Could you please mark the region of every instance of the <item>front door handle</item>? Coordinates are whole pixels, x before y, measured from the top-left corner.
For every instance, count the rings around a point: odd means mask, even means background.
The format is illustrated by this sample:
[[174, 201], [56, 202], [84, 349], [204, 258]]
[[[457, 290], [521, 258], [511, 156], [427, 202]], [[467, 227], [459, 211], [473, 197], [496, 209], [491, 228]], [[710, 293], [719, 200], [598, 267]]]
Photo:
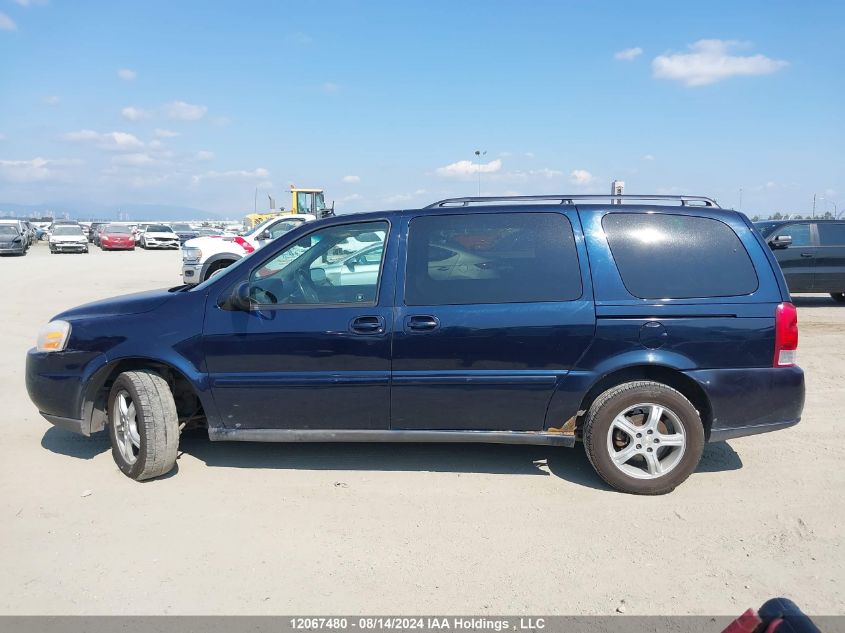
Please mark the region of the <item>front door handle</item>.
[[415, 315], [407, 317], [405, 325], [406, 329], [409, 330], [419, 332], [432, 331], [438, 329], [440, 324], [437, 317], [429, 315]]
[[810, 253], [802, 253], [799, 255], [803, 258], [812, 258], [814, 254]]
[[350, 324], [350, 330], [357, 334], [382, 334], [385, 330], [385, 322], [383, 317], [379, 316], [361, 316], [354, 319]]

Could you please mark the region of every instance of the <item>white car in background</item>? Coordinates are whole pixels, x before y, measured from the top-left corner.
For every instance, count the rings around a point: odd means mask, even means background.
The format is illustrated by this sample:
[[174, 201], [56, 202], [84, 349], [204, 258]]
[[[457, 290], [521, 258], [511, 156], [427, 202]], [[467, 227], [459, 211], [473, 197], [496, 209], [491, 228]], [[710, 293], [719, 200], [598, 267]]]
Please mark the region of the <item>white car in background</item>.
[[51, 254], [68, 252], [89, 253], [89, 246], [87, 234], [83, 232], [82, 227], [77, 224], [55, 224], [49, 234], [48, 244]]
[[180, 246], [180, 239], [170, 226], [163, 224], [148, 224], [141, 232], [138, 239], [139, 246], [144, 249], [165, 248], [171, 248], [178, 249]]
[[217, 272], [259, 249], [271, 241], [307, 222], [315, 220], [316, 216], [309, 214], [286, 214], [274, 217], [262, 223], [243, 235], [221, 235], [195, 238], [187, 241], [182, 248], [183, 262], [182, 272], [184, 284], [191, 285], [201, 283]]

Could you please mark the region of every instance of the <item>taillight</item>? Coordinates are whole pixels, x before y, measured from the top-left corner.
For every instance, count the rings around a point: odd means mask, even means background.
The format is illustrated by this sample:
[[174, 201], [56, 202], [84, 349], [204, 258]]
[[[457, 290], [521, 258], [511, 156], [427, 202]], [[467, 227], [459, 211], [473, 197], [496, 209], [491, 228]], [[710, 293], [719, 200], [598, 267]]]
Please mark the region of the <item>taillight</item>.
[[794, 365], [796, 361], [798, 341], [797, 309], [792, 303], [786, 302], [778, 305], [776, 309], [775, 322], [775, 345], [773, 367], [786, 367]]

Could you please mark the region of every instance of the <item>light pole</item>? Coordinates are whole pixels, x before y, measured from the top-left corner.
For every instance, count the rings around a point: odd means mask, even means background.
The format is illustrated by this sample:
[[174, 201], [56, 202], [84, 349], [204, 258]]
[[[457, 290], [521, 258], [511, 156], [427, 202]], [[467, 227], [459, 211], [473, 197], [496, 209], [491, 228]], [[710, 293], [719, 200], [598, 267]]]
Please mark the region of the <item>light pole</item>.
[[481, 151], [483, 150], [475, 150], [474, 154], [478, 159], [478, 166], [477, 170], [478, 178], [478, 196], [481, 197], [481, 167], [482, 169], [481, 157], [487, 154], [487, 150]]

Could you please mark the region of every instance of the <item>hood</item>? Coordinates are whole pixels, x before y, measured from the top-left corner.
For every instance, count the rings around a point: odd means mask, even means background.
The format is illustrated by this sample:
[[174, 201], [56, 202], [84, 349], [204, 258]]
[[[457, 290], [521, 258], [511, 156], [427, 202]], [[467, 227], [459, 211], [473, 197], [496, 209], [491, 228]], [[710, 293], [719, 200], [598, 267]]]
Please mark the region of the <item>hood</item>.
[[132, 240], [135, 238], [131, 234], [117, 233], [101, 233], [101, 239], [119, 239]]
[[50, 235], [50, 241], [57, 242], [76, 242], [87, 241], [87, 237], [83, 234], [77, 235]]
[[163, 239], [177, 239], [177, 235], [172, 232], [152, 232], [148, 231], [144, 233], [145, 236]]
[[126, 315], [138, 314], [151, 311], [177, 295], [165, 289], [130, 294], [85, 304], [65, 311], [55, 316], [54, 319], [71, 319], [81, 317], [96, 317]]

